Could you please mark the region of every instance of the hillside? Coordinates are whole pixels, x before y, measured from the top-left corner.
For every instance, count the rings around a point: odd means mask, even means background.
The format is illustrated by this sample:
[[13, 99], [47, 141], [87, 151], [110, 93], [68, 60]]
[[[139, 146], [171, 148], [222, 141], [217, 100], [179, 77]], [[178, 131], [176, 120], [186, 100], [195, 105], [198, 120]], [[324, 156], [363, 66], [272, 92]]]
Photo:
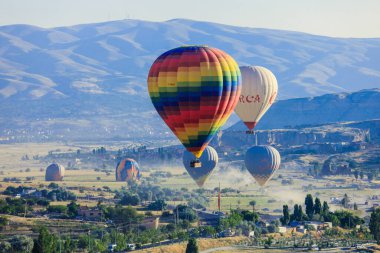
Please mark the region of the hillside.
[[[81, 139], [154, 137], [172, 137], [172, 135], [156, 114], [152, 106], [146, 90], [146, 76], [150, 65], [158, 55], [171, 48], [187, 44], [206, 44], [223, 49], [232, 55], [240, 65], [252, 64], [265, 66], [273, 71], [278, 78], [279, 84], [279, 99], [286, 99], [340, 92], [350, 92], [362, 89], [380, 87], [380, 72], [377, 67], [380, 56], [380, 39], [346, 39], [325, 37], [296, 32], [238, 27], [199, 21], [177, 19], [164, 22], [151, 22], [136, 20], [126, 20], [48, 29], [25, 25], [12, 25], [0, 27], [0, 128], [0, 138], [13, 138], [18, 141], [64, 139]], [[272, 121], [284, 121], [285, 125], [320, 123], [322, 116], [302, 122], [305, 115], [301, 115], [298, 121], [291, 122], [275, 111], [282, 109], [274, 107], [263, 120], [260, 128], [278, 126]], [[298, 105], [295, 110], [302, 110], [306, 108], [303, 101], [291, 100]], [[373, 118], [362, 110], [352, 114], [364, 113], [363, 119]], [[351, 111], [347, 111], [346, 116], [342, 115], [343, 121], [351, 117]], [[329, 111], [330, 119], [334, 120], [334, 112]], [[233, 116], [229, 124], [236, 122], [237, 118]], [[335, 98], [324, 97], [331, 102]], [[350, 105], [341, 105], [348, 110]], [[273, 120], [267, 124], [264, 120]], [[330, 107], [321, 107], [326, 110]]]
[[[380, 89], [373, 89], [369, 90], [364, 90], [352, 93], [347, 93], [329, 94], [316, 97], [302, 98], [277, 101], [268, 111], [258, 124], [256, 129], [268, 129], [289, 128], [311, 126], [336, 122], [359, 121], [363, 121], [371, 119], [380, 119]], [[246, 126], [241, 122], [237, 123], [226, 131], [238, 131], [246, 130]]]

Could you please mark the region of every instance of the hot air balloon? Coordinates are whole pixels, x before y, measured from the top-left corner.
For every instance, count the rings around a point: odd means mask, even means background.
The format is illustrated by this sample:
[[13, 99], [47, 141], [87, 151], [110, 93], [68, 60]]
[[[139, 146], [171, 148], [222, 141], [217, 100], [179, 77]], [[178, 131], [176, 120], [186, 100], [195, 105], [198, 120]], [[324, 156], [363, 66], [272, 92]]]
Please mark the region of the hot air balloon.
[[235, 108], [236, 113], [248, 128], [251, 131], [247, 131], [247, 133], [253, 133], [253, 129], [275, 100], [278, 92], [278, 86], [276, 78], [271, 71], [263, 67], [255, 66], [244, 66], [240, 68], [242, 79], [242, 89], [238, 103]]
[[250, 173], [255, 179], [259, 184], [260, 186], [264, 186], [271, 178], [276, 170], [279, 169], [281, 161], [281, 157], [278, 151], [274, 148], [270, 146], [254, 146], [247, 150], [245, 157], [245, 163], [246, 167]]
[[45, 175], [45, 180], [48, 181], [62, 181], [65, 173], [65, 168], [61, 165], [56, 163], [52, 163], [47, 167]]
[[141, 175], [140, 176], [140, 171], [138, 163], [134, 160], [129, 158], [125, 158], [121, 160], [121, 161], [117, 163], [116, 170], [116, 181], [136, 181], [140, 179]]
[[204, 184], [207, 179], [211, 174], [213, 170], [216, 166], [218, 162], [218, 155], [214, 148], [207, 146], [199, 159], [202, 166], [195, 168], [191, 166], [190, 167], [191, 160], [192, 162], [195, 158], [194, 154], [186, 150], [184, 151], [183, 158], [183, 164], [185, 168], [190, 175], [192, 177], [199, 187], [203, 187]]
[[[240, 71], [237, 64], [233, 58], [221, 50], [205, 46], [185, 46], [170, 50], [158, 57], [152, 65], [148, 77], [148, 88], [150, 97], [155, 108], [160, 116], [189, 152], [193, 153], [197, 159], [201, 157], [203, 151], [219, 128], [224, 124], [234, 110], [240, 94], [241, 88], [241, 82]], [[192, 166], [196, 167], [202, 165], [197, 161], [192, 161]]]

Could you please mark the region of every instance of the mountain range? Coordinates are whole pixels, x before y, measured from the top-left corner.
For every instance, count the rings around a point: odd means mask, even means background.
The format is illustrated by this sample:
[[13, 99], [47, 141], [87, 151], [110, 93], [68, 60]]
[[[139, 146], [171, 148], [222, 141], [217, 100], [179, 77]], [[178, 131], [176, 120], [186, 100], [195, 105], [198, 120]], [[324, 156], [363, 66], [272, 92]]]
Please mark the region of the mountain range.
[[[297, 120], [289, 122], [281, 117], [282, 124], [270, 123], [280, 119], [274, 117], [282, 104], [284, 99], [317, 96], [330, 93], [339, 93], [344, 95], [334, 95], [331, 101], [337, 100], [336, 96], [350, 97], [349, 93], [360, 90], [380, 87], [380, 39], [346, 39], [312, 35], [298, 32], [240, 27], [182, 19], [177, 19], [164, 22], [152, 22], [137, 20], [125, 20], [47, 29], [28, 25], [0, 26], [0, 136], [46, 139], [56, 138], [63, 139], [99, 138], [120, 137], [127, 138], [157, 136], [173, 136], [156, 114], [147, 93], [146, 77], [151, 64], [160, 54], [172, 48], [188, 44], [204, 44], [222, 49], [234, 57], [239, 65], [259, 65], [269, 68], [276, 75], [279, 85], [279, 100], [262, 121], [262, 127], [308, 124], [302, 121], [303, 115]], [[306, 121], [316, 123], [326, 118], [321, 115]], [[301, 109], [307, 106], [291, 99]], [[334, 112], [328, 111], [331, 115], [329, 119], [339, 121], [339, 118], [334, 119]], [[229, 124], [236, 122], [237, 118], [233, 116]], [[371, 92], [378, 93], [378, 89]]]

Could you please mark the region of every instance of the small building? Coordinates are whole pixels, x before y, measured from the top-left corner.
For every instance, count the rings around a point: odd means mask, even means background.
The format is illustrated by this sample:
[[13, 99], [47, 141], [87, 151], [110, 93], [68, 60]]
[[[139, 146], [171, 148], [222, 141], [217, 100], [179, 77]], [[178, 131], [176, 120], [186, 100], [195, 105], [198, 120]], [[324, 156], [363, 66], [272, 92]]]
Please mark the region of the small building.
[[243, 233], [245, 236], [252, 238], [255, 236], [255, 232], [250, 230], [244, 230]]
[[268, 224], [270, 223], [263, 221], [258, 221], [257, 223], [256, 221], [256, 226], [260, 227], [261, 228], [265, 228], [270, 225]]
[[226, 229], [228, 230], [225, 230], [219, 233], [219, 236], [222, 237], [231, 237], [235, 235], [235, 233], [230, 229]]
[[146, 228], [147, 229], [157, 229], [159, 225], [159, 217], [146, 217], [148, 218], [144, 218], [144, 219], [140, 225]]
[[42, 195], [41, 191], [39, 191], [35, 188], [30, 188], [32, 189], [25, 189], [21, 192], [21, 196], [23, 197], [30, 196], [39, 198], [43, 196]]
[[297, 225], [296, 232], [304, 234], [308, 231], [307, 230], [303, 225], [299, 225], [298, 227]]
[[281, 233], [286, 233], [287, 231], [287, 227], [285, 226], [279, 226], [278, 228], [278, 232]]
[[332, 197], [330, 199], [330, 203], [333, 204], [341, 204], [342, 202], [342, 198]]
[[323, 226], [327, 228], [332, 228], [333, 227], [332, 222], [323, 222]]
[[206, 211], [201, 210], [197, 210], [196, 209], [199, 220], [199, 224], [204, 225], [216, 226], [219, 223], [220, 219], [224, 218], [225, 216], [226, 215], [222, 212], [218, 212], [214, 211], [215, 212], [204, 210]]
[[[322, 223], [324, 222], [314, 221], [307, 221], [303, 224], [310, 226], [314, 228], [314, 230], [323, 230], [324, 228], [330, 226], [327, 224]], [[331, 221], [330, 224], [332, 225]]]
[[292, 223], [291, 221], [289, 225], [292, 227], [296, 227], [300, 225], [300, 222], [296, 221], [292, 221]]
[[103, 215], [102, 210], [96, 207], [92, 208], [90, 208], [87, 206], [80, 206], [79, 210], [78, 211], [78, 215], [84, 218], [84, 219], [93, 220], [97, 220], [101, 219], [102, 215]]

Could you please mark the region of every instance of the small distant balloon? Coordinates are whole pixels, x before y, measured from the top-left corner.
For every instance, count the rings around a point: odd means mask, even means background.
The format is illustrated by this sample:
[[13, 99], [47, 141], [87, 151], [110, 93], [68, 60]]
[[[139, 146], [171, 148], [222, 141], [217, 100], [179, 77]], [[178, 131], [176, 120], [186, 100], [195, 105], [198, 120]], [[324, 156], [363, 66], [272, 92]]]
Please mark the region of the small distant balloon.
[[242, 66], [240, 69], [242, 77], [242, 90], [237, 104], [235, 108], [235, 112], [248, 128], [249, 130], [253, 130], [257, 124], [276, 99], [278, 90], [278, 86], [276, 78], [272, 72], [264, 67], [254, 66]]
[[62, 181], [65, 173], [65, 168], [61, 165], [57, 163], [52, 163], [47, 167], [45, 175], [45, 180], [48, 181]]
[[183, 158], [183, 164], [185, 168], [189, 174], [197, 184], [199, 187], [203, 187], [203, 186], [208, 178], [212, 173], [214, 169], [218, 163], [218, 155], [215, 149], [209, 146], [207, 146], [199, 159], [201, 163], [201, 167], [192, 167], [190, 164], [191, 161], [195, 159], [195, 155], [190, 152], [186, 150], [184, 151]]
[[274, 148], [270, 146], [254, 146], [247, 150], [245, 157], [245, 163], [246, 167], [250, 173], [259, 184], [260, 186], [264, 186], [272, 177], [274, 175], [275, 171], [279, 169], [281, 161], [281, 157], [278, 151]]
[[125, 158], [118, 162], [118, 163], [116, 167], [116, 181], [135, 181], [139, 180], [141, 176], [140, 171], [140, 169], [138, 163], [134, 160], [129, 158]]

